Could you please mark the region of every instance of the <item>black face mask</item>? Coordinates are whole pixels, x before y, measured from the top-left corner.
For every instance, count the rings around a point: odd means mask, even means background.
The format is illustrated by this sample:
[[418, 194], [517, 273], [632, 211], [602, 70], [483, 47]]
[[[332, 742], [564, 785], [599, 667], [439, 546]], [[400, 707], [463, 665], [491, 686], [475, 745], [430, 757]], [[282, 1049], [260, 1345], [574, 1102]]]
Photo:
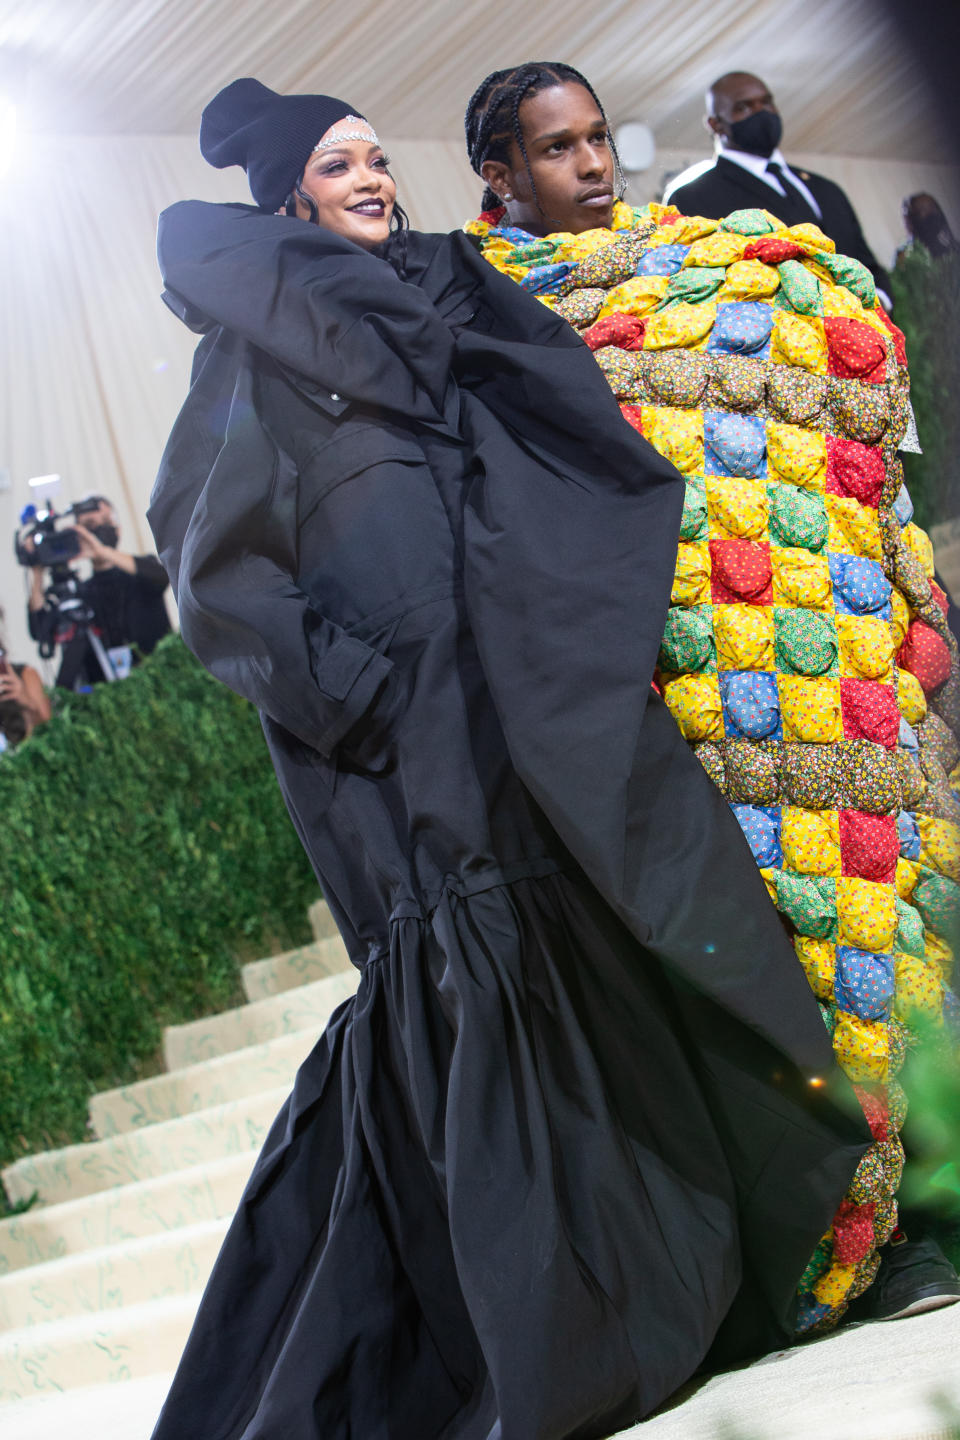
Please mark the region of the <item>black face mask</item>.
[[779, 114], [768, 110], [759, 110], [743, 119], [730, 124], [729, 128], [731, 145], [735, 148], [762, 157], [769, 157], [779, 144], [782, 136], [782, 122]]
[[117, 527], [111, 524], [106, 523], [92, 527], [92, 533], [108, 548], [115, 548], [119, 538], [119, 533]]

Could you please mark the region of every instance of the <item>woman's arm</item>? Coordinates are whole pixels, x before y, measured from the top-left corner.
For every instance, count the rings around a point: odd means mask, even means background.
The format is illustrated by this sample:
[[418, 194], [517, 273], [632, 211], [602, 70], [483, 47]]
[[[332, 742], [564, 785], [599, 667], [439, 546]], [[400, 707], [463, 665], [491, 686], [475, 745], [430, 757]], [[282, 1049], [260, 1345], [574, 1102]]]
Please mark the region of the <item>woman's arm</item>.
[[334, 401], [358, 400], [410, 420], [447, 429], [444, 413], [452, 392], [450, 369], [453, 339], [428, 298], [415, 286], [403, 282], [389, 264], [322, 228], [291, 218], [266, 215], [250, 207], [189, 201], [172, 206], [159, 217], [158, 254], [169, 306], [194, 329], [216, 323], [244, 337], [285, 365], [321, 386]]

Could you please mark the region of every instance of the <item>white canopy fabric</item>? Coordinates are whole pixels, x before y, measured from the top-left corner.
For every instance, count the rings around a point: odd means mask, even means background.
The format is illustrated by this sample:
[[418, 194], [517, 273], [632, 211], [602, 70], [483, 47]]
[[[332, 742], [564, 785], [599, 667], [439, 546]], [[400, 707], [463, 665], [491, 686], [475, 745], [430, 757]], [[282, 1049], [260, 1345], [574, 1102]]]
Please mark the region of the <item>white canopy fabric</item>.
[[[152, 480], [167, 432], [185, 393], [193, 338], [161, 305], [153, 242], [158, 211], [181, 197], [248, 200], [243, 174], [213, 171], [200, 158], [195, 137], [200, 109], [219, 87], [240, 75], [252, 74], [281, 91], [333, 90], [368, 115], [385, 138], [405, 206], [419, 229], [452, 229], [477, 212], [480, 186], [463, 157], [462, 117], [466, 99], [488, 70], [530, 58], [566, 59], [590, 76], [614, 125], [628, 119], [647, 121], [656, 133], [659, 155], [651, 171], [631, 178], [630, 200], [659, 198], [665, 177], [710, 153], [701, 125], [703, 89], [716, 74], [730, 68], [756, 69], [771, 84], [785, 117], [787, 158], [836, 178], [851, 195], [878, 256], [888, 262], [902, 237], [898, 206], [903, 195], [926, 188], [939, 196], [957, 222], [956, 177], [927, 105], [925, 91], [897, 36], [876, 21], [881, 7], [858, 0], [679, 0], [673, 6], [622, 0], [590, 6], [532, 0], [421, 0], [415, 5], [363, 0], [353, 6], [292, 0], [272, 7], [241, 0], [0, 0], [0, 87], [22, 99], [27, 130], [13, 172], [0, 182], [0, 547], [8, 545], [32, 475], [61, 473], [61, 506], [92, 489], [116, 497], [124, 543], [137, 551], [152, 548], [144, 516]], [[24, 575], [12, 561], [12, 544], [0, 566], [0, 596], [11, 655], [33, 659], [23, 617]]]

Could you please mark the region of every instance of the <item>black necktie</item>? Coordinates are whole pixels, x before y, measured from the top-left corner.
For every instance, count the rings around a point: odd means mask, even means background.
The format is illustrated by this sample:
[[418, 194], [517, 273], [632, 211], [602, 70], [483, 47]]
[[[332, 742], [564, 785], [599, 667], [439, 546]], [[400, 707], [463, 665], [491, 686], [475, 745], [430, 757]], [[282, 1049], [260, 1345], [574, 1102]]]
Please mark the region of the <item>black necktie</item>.
[[779, 182], [785, 193], [785, 198], [779, 199], [770, 207], [787, 226], [803, 223], [817, 223], [818, 217], [809, 203], [798, 189], [788, 178], [782, 166], [778, 163], [769, 161], [765, 171]]

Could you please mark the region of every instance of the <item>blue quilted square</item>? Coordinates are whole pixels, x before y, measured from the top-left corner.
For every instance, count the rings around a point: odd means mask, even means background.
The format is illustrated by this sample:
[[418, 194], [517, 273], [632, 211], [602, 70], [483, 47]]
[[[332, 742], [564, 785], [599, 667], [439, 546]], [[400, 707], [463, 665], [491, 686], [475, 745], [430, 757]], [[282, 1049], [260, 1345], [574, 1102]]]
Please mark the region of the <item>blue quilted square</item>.
[[749, 301], [722, 304], [718, 305], [716, 319], [707, 346], [708, 351], [747, 355], [757, 358], [767, 358], [770, 348], [770, 342], [774, 319], [773, 307], [763, 302]]
[[889, 1018], [895, 986], [894, 963], [889, 955], [867, 951], [851, 946], [838, 946], [836, 950], [836, 964], [834, 984], [834, 998], [839, 1008], [867, 1020], [884, 1020]]
[[880, 565], [869, 559], [847, 554], [829, 554], [828, 561], [834, 593], [834, 600], [837, 613], [849, 615], [874, 615], [888, 621], [893, 613], [890, 601], [892, 588]]
[[691, 247], [679, 244], [673, 244], [651, 248], [642, 254], [635, 270], [636, 276], [671, 276], [681, 269], [684, 260]]
[[718, 676], [726, 734], [729, 738], [782, 739], [782, 726], [776, 676], [769, 672], [753, 671], [725, 671]]
[[911, 860], [919, 860], [922, 846], [921, 837], [917, 823], [913, 816], [902, 809], [897, 818], [897, 825], [900, 844], [900, 854], [903, 858]]
[[762, 418], [734, 413], [704, 410], [704, 469], [706, 474], [727, 477], [765, 478], [767, 473], [766, 448], [766, 426]]
[[731, 807], [749, 844], [757, 864], [762, 868], [782, 866], [783, 857], [780, 836], [780, 811], [778, 807], [763, 807], [734, 803]]

